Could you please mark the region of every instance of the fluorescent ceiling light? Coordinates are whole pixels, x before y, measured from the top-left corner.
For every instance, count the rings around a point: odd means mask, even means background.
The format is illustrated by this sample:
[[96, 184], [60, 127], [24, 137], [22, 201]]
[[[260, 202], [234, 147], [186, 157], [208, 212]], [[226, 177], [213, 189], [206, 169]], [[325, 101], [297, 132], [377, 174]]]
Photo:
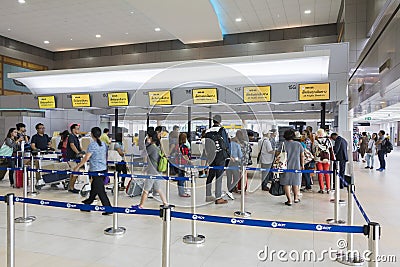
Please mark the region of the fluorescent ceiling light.
[[158, 26], [157, 28], [153, 29], [157, 32], [161, 31], [161, 30]]
[[216, 84], [225, 86], [243, 84], [258, 84], [292, 82], [326, 82], [328, 78], [329, 62], [329, 51], [308, 51], [291, 53], [227, 58], [208, 60], [157, 63], [93, 68], [31, 72], [9, 74], [8, 76], [21, 82], [27, 86], [33, 94], [75, 93], [80, 92], [116, 91], [122, 91], [138, 89], [160, 89], [173, 88], [179, 86], [212, 86]]
[[101, 35], [100, 34], [96, 34], [95, 37], [97, 38], [101, 38]]
[[18, 0], [18, 3], [23, 4], [27, 3], [26, 2], [25, 0]]
[[305, 9], [304, 14], [311, 14], [311, 10], [306, 10]]
[[236, 18], [235, 21], [237, 22], [241, 22], [242, 20], [242, 18]]

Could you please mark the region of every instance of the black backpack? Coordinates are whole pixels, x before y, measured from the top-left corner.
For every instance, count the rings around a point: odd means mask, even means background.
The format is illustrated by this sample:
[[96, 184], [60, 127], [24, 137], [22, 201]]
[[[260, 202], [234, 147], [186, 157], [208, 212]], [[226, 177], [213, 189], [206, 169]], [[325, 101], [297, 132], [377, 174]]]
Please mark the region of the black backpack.
[[212, 165], [219, 164], [223, 164], [230, 156], [230, 151], [223, 139], [222, 135], [223, 127], [220, 127], [218, 131], [210, 131], [205, 134], [205, 149], [207, 161], [208, 164]]
[[386, 154], [391, 152], [393, 150], [393, 146], [391, 142], [387, 139], [385, 139], [382, 143], [382, 148], [383, 150]]

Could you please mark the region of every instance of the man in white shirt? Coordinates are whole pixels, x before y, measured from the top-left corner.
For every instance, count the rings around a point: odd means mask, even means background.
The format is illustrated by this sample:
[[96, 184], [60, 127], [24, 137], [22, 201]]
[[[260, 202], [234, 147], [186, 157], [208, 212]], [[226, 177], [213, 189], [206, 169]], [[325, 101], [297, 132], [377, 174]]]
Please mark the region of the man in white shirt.
[[[272, 165], [274, 158], [275, 151], [271, 144], [270, 139], [270, 133], [266, 131], [263, 131], [263, 138], [259, 140], [258, 145], [260, 156], [260, 158], [261, 168], [270, 169]], [[270, 182], [272, 178], [272, 172], [266, 171], [262, 171], [262, 190], [264, 191], [268, 191], [268, 182]]]

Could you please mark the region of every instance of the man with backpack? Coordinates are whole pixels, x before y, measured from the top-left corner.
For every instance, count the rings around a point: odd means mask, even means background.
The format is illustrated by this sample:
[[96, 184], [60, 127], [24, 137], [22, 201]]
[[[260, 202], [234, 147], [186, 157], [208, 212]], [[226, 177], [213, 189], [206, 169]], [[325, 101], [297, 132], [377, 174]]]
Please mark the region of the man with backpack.
[[386, 166], [385, 158], [385, 154], [386, 154], [390, 153], [393, 149], [393, 145], [391, 143], [388, 139], [385, 139], [385, 132], [384, 130], [380, 130], [378, 134], [378, 140], [376, 144], [379, 162], [380, 162], [380, 168], [376, 169], [376, 170], [381, 172], [385, 170]]
[[[206, 186], [206, 202], [215, 201], [215, 204], [226, 204], [228, 200], [222, 199], [222, 177], [224, 172], [223, 168], [227, 165], [227, 161], [230, 157], [230, 153], [229, 148], [230, 146], [227, 131], [220, 125], [221, 121], [221, 116], [216, 114], [213, 118], [213, 125], [210, 129], [206, 131], [205, 138], [205, 151], [207, 159], [207, 163], [212, 167], [217, 167], [217, 169], [210, 169], [207, 177]], [[212, 182], [215, 177], [216, 179], [215, 198], [212, 196], [211, 191]]]

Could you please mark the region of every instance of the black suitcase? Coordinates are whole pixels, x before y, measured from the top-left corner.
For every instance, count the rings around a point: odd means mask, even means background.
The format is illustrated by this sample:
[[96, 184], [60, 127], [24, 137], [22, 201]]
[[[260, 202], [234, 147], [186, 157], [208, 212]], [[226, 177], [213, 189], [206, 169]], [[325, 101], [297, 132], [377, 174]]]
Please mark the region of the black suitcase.
[[[9, 167], [8, 164], [7, 160], [5, 159], [0, 159], [0, 166], [1, 168], [5, 168]], [[7, 172], [7, 170], [0, 170], [0, 181], [4, 179], [4, 177]]]
[[42, 175], [42, 178], [45, 183], [48, 184], [64, 181], [64, 180], [69, 179], [70, 175], [65, 173], [66, 174], [54, 173], [47, 173], [49, 174]]

